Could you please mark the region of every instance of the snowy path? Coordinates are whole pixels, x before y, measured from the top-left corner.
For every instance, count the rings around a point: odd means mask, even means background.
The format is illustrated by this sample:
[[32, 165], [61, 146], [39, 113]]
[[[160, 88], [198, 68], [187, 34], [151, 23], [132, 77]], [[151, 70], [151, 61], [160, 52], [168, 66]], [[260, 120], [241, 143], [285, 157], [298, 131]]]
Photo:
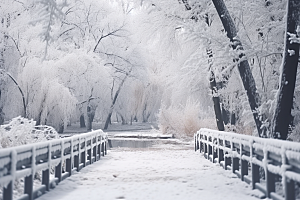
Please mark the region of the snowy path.
[[197, 152], [193, 152], [192, 145], [173, 145], [169, 144], [156, 146], [148, 149], [131, 149], [121, 148], [108, 151], [108, 155], [98, 162], [81, 170], [79, 173], [76, 173], [59, 184], [55, 189], [40, 197], [39, 200], [64, 200], [101, 199], [105, 200], [118, 199], [124, 199], [131, 200], [135, 199], [148, 200], [186, 200], [201, 199], [205, 200], [210, 199], [216, 200], [220, 199], [241, 200], [258, 200], [253, 195], [254, 193], [246, 183], [242, 182], [234, 175], [230, 171], [225, 171], [219, 166], [210, 162]]

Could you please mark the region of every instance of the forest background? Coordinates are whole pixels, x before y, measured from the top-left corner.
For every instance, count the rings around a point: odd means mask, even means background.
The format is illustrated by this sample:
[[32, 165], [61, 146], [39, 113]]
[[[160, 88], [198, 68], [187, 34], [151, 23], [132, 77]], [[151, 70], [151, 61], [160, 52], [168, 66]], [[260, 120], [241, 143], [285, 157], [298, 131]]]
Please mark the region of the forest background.
[[[260, 104], [256, 112], [261, 114], [259, 119], [266, 131], [264, 136], [271, 137], [271, 126], [277, 104], [284, 57], [287, 14], [287, 0], [224, 0], [234, 23], [239, 40], [243, 45], [243, 49], [234, 49], [215, 7], [213, 1], [179, 0], [76, 0], [72, 1], [62, 0], [5, 0], [0, 6], [1, 27], [0, 32], [0, 124], [20, 115], [26, 118], [33, 119], [39, 124], [51, 125], [61, 132], [73, 123], [80, 122], [81, 127], [86, 125], [88, 130], [92, 129], [92, 122], [103, 123], [103, 129], [107, 129], [110, 123], [117, 121], [124, 124], [135, 121], [144, 122], [157, 122], [162, 133], [171, 133], [181, 137], [190, 136], [202, 127], [217, 129], [215, 99], [218, 96], [224, 130], [253, 135], [259, 134], [252, 116], [253, 112], [249, 105], [248, 97], [239, 74], [238, 66], [243, 60], [247, 60], [256, 84], [256, 88], [260, 98]], [[300, 96], [299, 75], [297, 75], [289, 128], [289, 140], [300, 141]]]

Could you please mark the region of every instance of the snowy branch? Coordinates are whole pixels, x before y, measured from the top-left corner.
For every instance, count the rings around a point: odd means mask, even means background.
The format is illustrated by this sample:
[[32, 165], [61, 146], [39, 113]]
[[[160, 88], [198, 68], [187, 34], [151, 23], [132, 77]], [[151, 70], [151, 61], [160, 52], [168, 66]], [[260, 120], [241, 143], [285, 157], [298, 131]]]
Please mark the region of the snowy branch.
[[100, 38], [98, 40], [94, 48], [93, 52], [96, 52], [97, 48], [101, 41], [103, 39], [107, 37], [113, 36], [118, 37], [122, 37], [116, 33], [119, 32], [124, 28], [122, 27], [126, 26], [123, 24], [122, 26], [117, 29], [112, 31], [113, 32], [109, 32], [108, 34], [103, 35], [103, 31], [102, 29], [102, 34]]

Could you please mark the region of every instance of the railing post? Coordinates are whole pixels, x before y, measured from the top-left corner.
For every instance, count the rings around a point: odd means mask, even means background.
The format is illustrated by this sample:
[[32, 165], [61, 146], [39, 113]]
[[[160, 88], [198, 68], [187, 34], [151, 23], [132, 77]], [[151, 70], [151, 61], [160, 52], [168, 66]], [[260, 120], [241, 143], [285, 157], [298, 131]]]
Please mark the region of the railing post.
[[208, 142], [207, 137], [208, 136], [204, 135], [204, 142], [205, 140], [204, 147], [204, 155], [205, 157], [208, 152], [207, 143]]
[[236, 170], [239, 170], [239, 158], [232, 156], [232, 170], [233, 174]]
[[[3, 200], [12, 200], [13, 198], [13, 186], [14, 180], [12, 179], [9, 184], [5, 187], [3, 187], [3, 192], [2, 197], [3, 195]], [[10, 155], [10, 170], [11, 174], [14, 174], [16, 170], [16, 161], [17, 163], [16, 158], [17, 156], [15, 151], [12, 151]]]
[[194, 134], [194, 150], [197, 151], [197, 136], [196, 138], [197, 134]]
[[70, 143], [70, 158], [66, 160], [66, 170], [69, 174], [70, 177], [72, 174], [72, 162], [74, 158], [73, 157], [73, 138], [71, 138]]
[[95, 139], [95, 146], [93, 148], [93, 157], [95, 157], [95, 162], [98, 161], [97, 156], [98, 141], [98, 134], [96, 134]]
[[[267, 192], [266, 196], [269, 198], [271, 198], [271, 193], [274, 192], [275, 192], [275, 174], [271, 173], [268, 169], [268, 167], [269, 166], [265, 166], [264, 170], [265, 170], [266, 187], [266, 194]], [[266, 161], [265, 165], [266, 163], [267, 165], [271, 162], [270, 161], [268, 158], [269, 158], [269, 154], [268, 150], [264, 149], [263, 148], [264, 158], [263, 157], [265, 163]]]
[[80, 153], [79, 151], [77, 156], [76, 154], [74, 157], [74, 167], [78, 168], [77, 169], [77, 173], [78, 172], [80, 171], [79, 167], [80, 163], [80, 159], [79, 158]]
[[209, 143], [209, 139], [207, 144], [208, 146], [208, 151], [207, 158], [209, 161], [210, 157], [211, 153], [212, 155], [212, 147]]
[[97, 148], [97, 152], [99, 155], [99, 161], [101, 159], [101, 155], [102, 149], [101, 151], [102, 145], [102, 136], [100, 136], [100, 143], [99, 143]]
[[104, 147], [105, 139], [102, 143], [101, 152], [102, 152], [102, 156], [105, 156], [104, 153], [105, 155], [104, 151]]
[[[87, 158], [89, 162], [89, 164], [92, 164], [92, 139], [88, 140], [90, 141], [90, 146], [88, 150], [87, 151]], [[87, 145], [87, 143], [85, 144]], [[89, 147], [85, 147], [87, 148]]]
[[11, 182], [5, 187], [3, 187], [3, 199], [6, 200], [12, 200], [13, 198], [13, 181], [9, 181]]
[[270, 198], [271, 198], [271, 192], [275, 192], [275, 174], [271, 173], [267, 168], [266, 170], [266, 185], [267, 197]]
[[255, 163], [251, 163], [252, 180], [252, 189], [255, 189], [255, 183], [259, 183], [260, 182], [259, 167], [260, 166], [253, 164]]
[[51, 143], [49, 143], [48, 146], [48, 169], [42, 171], [42, 184], [46, 186], [46, 191], [49, 191], [50, 189], [50, 176], [51, 160]]
[[71, 158], [67, 159], [66, 160], [66, 170], [69, 174], [70, 177], [72, 173], [72, 171]]
[[218, 161], [219, 163], [224, 160], [224, 152], [223, 151], [219, 146], [218, 151]]
[[201, 149], [199, 151], [200, 153], [204, 151], [203, 147], [204, 149], [203, 144], [201, 137], [201, 135], [199, 132], [199, 138], [200, 142], [199, 140], [200, 146], [199, 148]]
[[24, 194], [27, 194], [29, 200], [33, 200], [33, 176], [35, 173], [36, 157], [36, 148], [37, 147], [33, 146], [31, 152], [31, 174], [28, 176], [24, 178]]
[[243, 146], [240, 142], [240, 151], [241, 167], [241, 180], [244, 181], [244, 176], [247, 175], [248, 175], [248, 161], [242, 159], [242, 156], [245, 155], [245, 151], [243, 150]]
[[33, 200], [33, 176], [32, 174], [24, 178], [24, 194], [27, 194], [29, 198], [27, 199], [32, 200]]
[[108, 143], [107, 138], [105, 138], [105, 155], [107, 155], [107, 145]]
[[217, 158], [216, 152], [216, 148], [214, 143], [215, 139], [214, 137], [211, 137], [212, 141], [212, 146], [211, 144], [212, 148], [212, 162], [214, 163], [215, 162], [215, 158]]
[[196, 145], [198, 151], [200, 147], [199, 143], [198, 136], [198, 135], [196, 135]]
[[228, 156], [228, 153], [225, 157], [224, 162], [225, 170], [228, 170], [227, 166], [230, 166], [231, 164], [231, 157]]
[[58, 178], [58, 182], [61, 182], [62, 178], [62, 162], [60, 162], [55, 168], [55, 177]]
[[95, 163], [97, 160], [97, 143], [93, 148], [93, 156], [95, 159]]
[[58, 178], [58, 182], [61, 182], [62, 180], [62, 162], [64, 154], [63, 141], [61, 143], [61, 153], [60, 157], [61, 155], [60, 159], [61, 159], [60, 163], [56, 166], [55, 167], [55, 177]]
[[50, 172], [49, 168], [47, 169], [42, 171], [42, 184], [46, 186], [46, 191], [49, 191], [50, 189]]
[[244, 181], [244, 176], [247, 175], [248, 175], [248, 162], [246, 160], [242, 160], [241, 158], [241, 180]]
[[295, 182], [293, 180], [286, 178], [285, 179], [285, 200], [293, 200], [297, 199], [295, 197]]
[[85, 151], [81, 152], [81, 162], [83, 165], [84, 168], [86, 165], [86, 138], [84, 138], [84, 150]]

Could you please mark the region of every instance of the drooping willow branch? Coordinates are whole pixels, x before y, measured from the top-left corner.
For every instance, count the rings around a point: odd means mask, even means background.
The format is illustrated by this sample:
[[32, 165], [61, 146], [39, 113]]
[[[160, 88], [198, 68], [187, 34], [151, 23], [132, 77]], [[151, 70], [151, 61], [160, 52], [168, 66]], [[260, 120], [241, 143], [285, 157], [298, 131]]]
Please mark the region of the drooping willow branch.
[[0, 74], [5, 75], [7, 75], [15, 84], [18, 88], [21, 94], [23, 103], [23, 107], [24, 111], [23, 109], [23, 115], [21, 116], [26, 117], [26, 104], [24, 94], [20, 86], [13, 76], [8, 72], [7, 73], [4, 69], [0, 69]]

